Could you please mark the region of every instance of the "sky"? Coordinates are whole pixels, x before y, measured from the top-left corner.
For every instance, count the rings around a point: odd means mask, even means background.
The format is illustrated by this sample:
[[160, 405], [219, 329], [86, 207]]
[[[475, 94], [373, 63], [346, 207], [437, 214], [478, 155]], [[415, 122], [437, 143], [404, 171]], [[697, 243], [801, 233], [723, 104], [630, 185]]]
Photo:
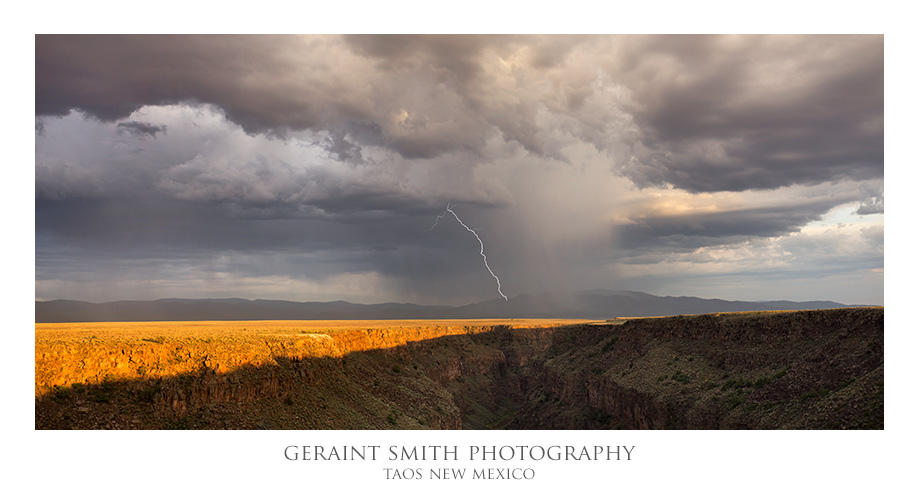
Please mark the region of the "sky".
[[238, 297], [303, 301], [404, 302], [457, 305], [500, 297], [495, 280], [483, 262], [478, 239], [449, 215], [441, 216], [448, 206], [482, 239], [482, 251], [506, 296], [602, 288], [737, 300], [832, 300], [844, 303], [883, 304], [884, 264], [884, 38], [880, 35], [592, 36], [328, 35], [306, 36], [40, 36], [35, 36], [35, 300], [72, 299], [97, 302], [130, 299]]

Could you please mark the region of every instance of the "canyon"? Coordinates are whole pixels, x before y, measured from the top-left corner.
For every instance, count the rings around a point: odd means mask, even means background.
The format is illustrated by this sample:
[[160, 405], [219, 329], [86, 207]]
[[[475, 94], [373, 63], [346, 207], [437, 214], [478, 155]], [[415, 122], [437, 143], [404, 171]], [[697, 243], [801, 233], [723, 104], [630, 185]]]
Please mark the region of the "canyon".
[[36, 324], [35, 429], [884, 429], [884, 308], [842, 308], [825, 310], [720, 313], [601, 321], [504, 319], [481, 320], [307, 322], [303, 321]]

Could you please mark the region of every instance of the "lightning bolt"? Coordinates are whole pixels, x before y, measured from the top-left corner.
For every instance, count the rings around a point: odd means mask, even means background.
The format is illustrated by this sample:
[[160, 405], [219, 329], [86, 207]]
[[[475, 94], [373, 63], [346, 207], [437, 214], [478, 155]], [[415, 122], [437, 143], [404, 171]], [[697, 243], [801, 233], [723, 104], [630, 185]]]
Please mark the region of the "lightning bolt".
[[434, 224], [426, 231], [432, 231], [438, 224], [439, 220], [443, 218], [451, 209], [450, 208], [450, 202], [448, 202], [447, 206], [447, 210], [438, 216], [437, 216], [435, 221]]
[[449, 213], [454, 216], [458, 223], [475, 236], [480, 244], [480, 255], [482, 256], [485, 267], [496, 281], [499, 294], [508, 302], [508, 298], [501, 290], [501, 285], [500, 280], [497, 275], [493, 272], [488, 263], [486, 255], [484, 253], [484, 245], [481, 239], [474, 229], [471, 228], [464, 223], [451, 208], [449, 202], [446, 209], [446, 210], [437, 217], [432, 227], [428, 229], [429, 232], [437, 226], [439, 221]]

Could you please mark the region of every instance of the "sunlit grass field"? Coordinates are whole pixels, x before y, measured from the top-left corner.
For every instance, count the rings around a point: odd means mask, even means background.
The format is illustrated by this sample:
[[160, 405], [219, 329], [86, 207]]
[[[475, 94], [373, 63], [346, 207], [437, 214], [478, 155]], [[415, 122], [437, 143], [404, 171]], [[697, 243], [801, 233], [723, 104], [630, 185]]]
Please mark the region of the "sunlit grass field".
[[504, 325], [514, 329], [557, 326], [593, 322], [588, 320], [558, 319], [457, 319], [453, 320], [311, 320], [201, 321], [127, 322], [54, 323], [35, 323], [36, 342], [72, 341], [95, 337], [101, 339], [141, 339], [155, 337], [178, 338], [242, 338], [272, 336], [296, 336], [304, 334], [327, 334], [340, 331], [378, 329], [447, 329], [486, 327]]

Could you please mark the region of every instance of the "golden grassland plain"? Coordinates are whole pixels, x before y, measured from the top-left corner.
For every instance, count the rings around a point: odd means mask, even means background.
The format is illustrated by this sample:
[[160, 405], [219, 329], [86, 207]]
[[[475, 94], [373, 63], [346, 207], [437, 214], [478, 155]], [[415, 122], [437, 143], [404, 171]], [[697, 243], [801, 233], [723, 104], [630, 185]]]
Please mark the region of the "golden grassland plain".
[[35, 323], [35, 392], [38, 397], [58, 388], [74, 385], [96, 384], [109, 381], [168, 377], [204, 369], [220, 373], [231, 372], [244, 366], [273, 364], [277, 357], [301, 358], [330, 356], [339, 357], [350, 352], [392, 347], [410, 342], [449, 335], [478, 333], [499, 326], [515, 329], [542, 328], [593, 322], [586, 320], [554, 319], [466, 319], [458, 320], [224, 321], [114, 322], [74, 323]]
[[408, 320], [267, 320], [245, 321], [170, 321], [148, 322], [98, 322], [76, 323], [36, 323], [36, 340], [74, 340], [94, 336], [101, 338], [141, 338], [161, 335], [178, 338], [225, 337], [236, 337], [247, 338], [263, 336], [295, 336], [307, 333], [326, 334], [338, 331], [374, 329], [397, 329], [487, 327], [504, 324], [512, 328], [533, 328], [590, 323], [594, 320], [566, 319], [471, 319], [437, 320]]

